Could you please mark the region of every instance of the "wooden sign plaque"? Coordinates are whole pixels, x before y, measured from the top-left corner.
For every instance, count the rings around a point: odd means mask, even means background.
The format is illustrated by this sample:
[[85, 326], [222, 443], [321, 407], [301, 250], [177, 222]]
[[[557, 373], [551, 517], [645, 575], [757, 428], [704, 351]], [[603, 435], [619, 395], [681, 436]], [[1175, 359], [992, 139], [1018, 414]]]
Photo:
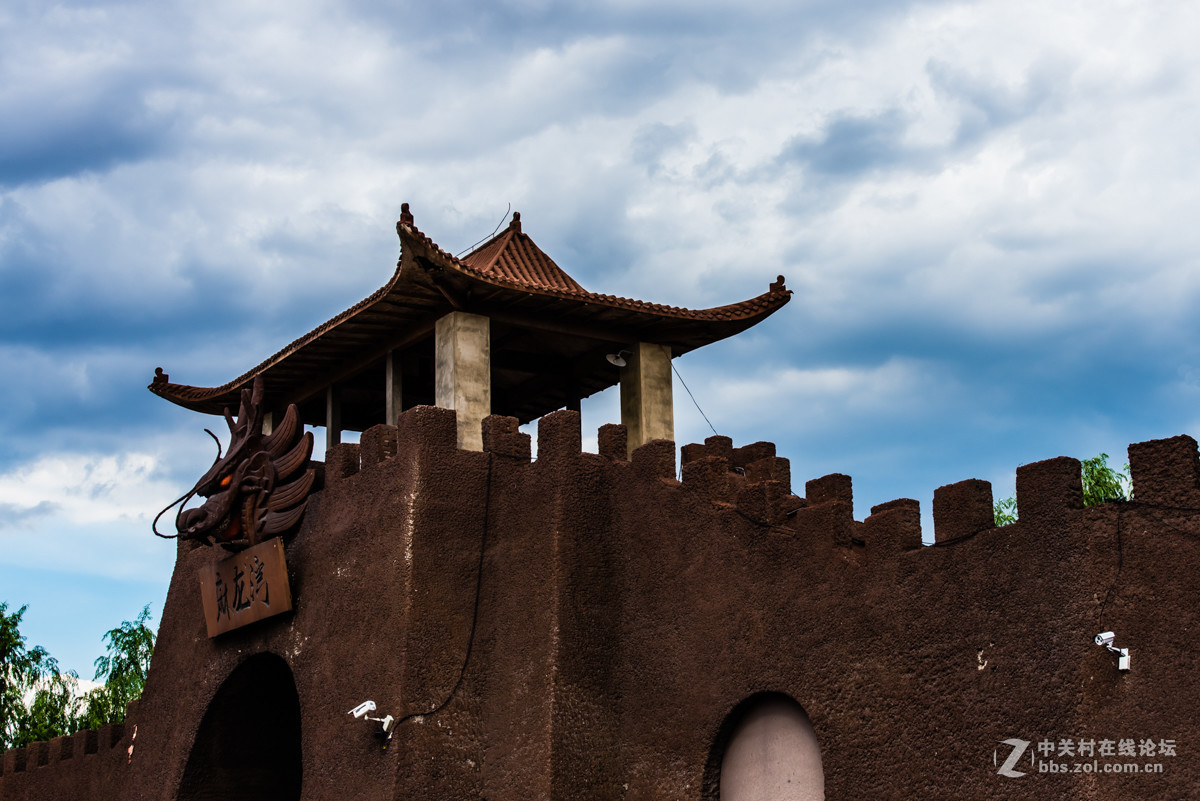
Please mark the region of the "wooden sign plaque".
[[208, 564], [199, 571], [202, 598], [208, 634], [212, 638], [226, 632], [293, 609], [282, 540], [276, 537], [228, 557]]

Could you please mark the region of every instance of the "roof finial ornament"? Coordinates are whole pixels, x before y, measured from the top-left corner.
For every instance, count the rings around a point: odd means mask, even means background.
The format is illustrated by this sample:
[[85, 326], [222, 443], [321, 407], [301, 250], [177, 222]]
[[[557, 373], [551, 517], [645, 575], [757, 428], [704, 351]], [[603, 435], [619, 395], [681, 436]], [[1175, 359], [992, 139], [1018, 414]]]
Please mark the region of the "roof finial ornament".
[[153, 383], [167, 383], [169, 380], [169, 375], [165, 373], [162, 367], [156, 367], [154, 376]]
[[519, 211], [513, 213], [512, 220], [510, 224], [510, 229], [515, 233], [522, 233], [521, 215]]
[[410, 207], [409, 203], [405, 202], [401, 204], [401, 213], [399, 221], [397, 223], [397, 229], [398, 233], [401, 226], [414, 227], [414, 218], [410, 211]]
[[786, 291], [785, 278], [783, 275], [778, 275], [777, 280], [769, 285], [769, 290], [772, 292], [777, 292]]

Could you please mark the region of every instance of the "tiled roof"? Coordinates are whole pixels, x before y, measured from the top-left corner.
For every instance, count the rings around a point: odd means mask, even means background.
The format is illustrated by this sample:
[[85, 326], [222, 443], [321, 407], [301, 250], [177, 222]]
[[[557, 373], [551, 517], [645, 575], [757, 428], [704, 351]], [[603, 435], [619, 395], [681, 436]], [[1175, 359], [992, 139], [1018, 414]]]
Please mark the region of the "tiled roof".
[[462, 264], [480, 275], [502, 279], [539, 289], [555, 289], [585, 293], [582, 286], [566, 273], [526, 235], [521, 230], [520, 212], [516, 212], [510, 225], [506, 230], [460, 260]]
[[[576, 298], [611, 307], [640, 311], [658, 316], [686, 320], [737, 320], [755, 316], [767, 310], [774, 311], [790, 299], [791, 291], [786, 288], [784, 276], [778, 276], [763, 295], [725, 306], [696, 310], [589, 292], [563, 271], [521, 231], [520, 215], [517, 211], [509, 228], [461, 259], [449, 254], [414, 226], [411, 214], [403, 214], [396, 227], [403, 241], [405, 233], [427, 247], [448, 267], [486, 280], [496, 285], [553, 296]], [[531, 266], [523, 268], [516, 266], [519, 260]]]
[[[761, 321], [788, 302], [790, 294], [781, 275], [765, 293], [745, 301], [697, 311], [586, 291], [522, 232], [519, 213], [507, 229], [459, 260], [418, 230], [406, 203], [396, 228], [401, 241], [401, 259], [390, 281], [369, 297], [286, 346], [260, 364], [219, 387], [202, 387], [171, 383], [159, 369], [148, 389], [172, 402], [202, 412], [220, 414], [224, 406], [236, 406], [238, 391], [262, 374], [269, 402], [302, 400], [320, 387], [341, 380], [396, 347], [405, 347], [430, 333], [434, 321], [449, 312], [467, 306], [498, 318], [528, 322], [535, 329], [539, 320], [549, 327], [577, 324], [598, 330], [620, 331], [637, 339], [669, 345], [676, 356], [733, 335]], [[591, 392], [609, 380], [599, 375], [585, 378]]]

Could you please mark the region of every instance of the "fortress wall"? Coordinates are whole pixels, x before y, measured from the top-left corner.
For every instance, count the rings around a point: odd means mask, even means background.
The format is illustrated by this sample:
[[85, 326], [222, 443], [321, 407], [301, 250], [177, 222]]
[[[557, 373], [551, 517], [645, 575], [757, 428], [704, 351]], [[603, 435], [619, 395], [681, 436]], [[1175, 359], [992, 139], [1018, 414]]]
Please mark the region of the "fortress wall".
[[[1057, 458], [1017, 468], [1018, 523], [993, 527], [991, 485], [972, 478], [934, 490], [934, 545], [922, 546], [919, 502], [906, 498], [879, 504], [856, 520], [851, 478], [838, 474], [808, 480], [802, 497], [793, 492], [790, 465], [768, 441], [739, 446], [722, 436], [682, 447], [677, 481], [674, 443], [648, 442], [626, 459], [623, 427], [600, 429], [598, 454], [583, 453], [578, 413], [556, 411], [538, 423], [538, 459], [514, 418], [485, 419], [481, 454], [456, 449], [454, 412], [421, 406], [326, 454], [325, 483], [286, 549], [296, 612], [211, 639], [205, 633], [196, 576], [210, 549], [181, 544], [147, 689], [132, 721], [140, 726], [133, 763], [122, 764], [124, 733], [99, 733], [94, 754], [86, 752], [87, 735], [5, 753], [0, 799], [75, 797], [173, 798], [206, 708], [232, 670], [257, 653], [277, 653], [292, 669], [301, 705], [305, 798], [361, 797], [714, 799], [730, 712], [759, 692], [783, 692], [803, 705], [820, 741], [828, 798], [1184, 797], [1200, 778], [1186, 748], [1200, 740], [1194, 716], [1200, 523], [1200, 465], [1195, 441], [1185, 436], [1130, 446], [1135, 502], [1083, 508], [1077, 459]], [[996, 776], [993, 755], [1002, 739], [1080, 738], [1174, 738], [1181, 754], [1156, 776]], [[400, 721], [387, 751], [346, 710], [369, 698]], [[1108, 628], [1133, 652], [1133, 670], [1125, 675], [1091, 637]]]

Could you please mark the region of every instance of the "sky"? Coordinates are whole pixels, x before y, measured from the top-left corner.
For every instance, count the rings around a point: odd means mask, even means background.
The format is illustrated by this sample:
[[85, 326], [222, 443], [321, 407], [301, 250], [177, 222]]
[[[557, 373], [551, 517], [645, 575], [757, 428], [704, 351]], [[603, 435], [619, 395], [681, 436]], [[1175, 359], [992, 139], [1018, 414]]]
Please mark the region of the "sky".
[[[893, 497], [919, 499], [929, 540], [933, 489], [968, 477], [992, 481], [996, 498], [1012, 495], [1016, 466], [1064, 454], [1082, 459], [1104, 452], [1122, 466], [1129, 442], [1200, 432], [1200, 281], [1196, 189], [1200, 182], [1200, 5], [1178, 2], [980, 0], [976, 2], [704, 0], [441, 2], [9, 2], [0, 8], [0, 602], [28, 606], [22, 631], [87, 679], [104, 633], [148, 605], [160, 616], [176, 549], [150, 532], [150, 518], [204, 473], [214, 456], [207, 418], [171, 405], [145, 390], [158, 365], [177, 382], [211, 387], [231, 379], [386, 283], [399, 255], [394, 223], [408, 201], [420, 228], [451, 253], [467, 249], [518, 209], [525, 232], [588, 290], [698, 309], [756, 296], [783, 273], [793, 301], [754, 330], [677, 359], [676, 366], [715, 429], [740, 444], [769, 439], [792, 464], [793, 486], [836, 471], [854, 477], [856, 518]], [[676, 441], [697, 442], [712, 432], [676, 382]], [[612, 390], [584, 403], [585, 438], [620, 415]]]

